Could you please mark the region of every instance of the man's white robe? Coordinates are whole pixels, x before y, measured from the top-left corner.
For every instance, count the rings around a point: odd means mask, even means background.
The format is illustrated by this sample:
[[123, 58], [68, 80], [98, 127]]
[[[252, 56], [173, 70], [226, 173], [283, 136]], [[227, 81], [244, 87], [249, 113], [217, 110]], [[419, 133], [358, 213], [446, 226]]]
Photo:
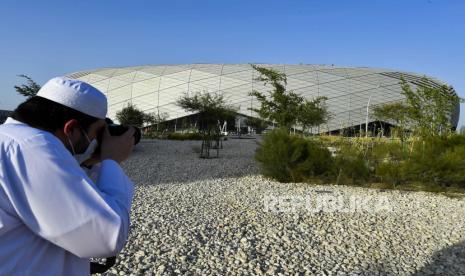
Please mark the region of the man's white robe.
[[86, 174], [60, 140], [49, 132], [37, 129], [10, 118], [0, 128], [0, 275], [90, 275], [89, 258], [115, 256], [122, 249], [128, 236], [130, 208], [134, 190], [133, 184], [125, 174], [117, 162], [105, 159], [101, 164], [98, 180], [94, 183]]

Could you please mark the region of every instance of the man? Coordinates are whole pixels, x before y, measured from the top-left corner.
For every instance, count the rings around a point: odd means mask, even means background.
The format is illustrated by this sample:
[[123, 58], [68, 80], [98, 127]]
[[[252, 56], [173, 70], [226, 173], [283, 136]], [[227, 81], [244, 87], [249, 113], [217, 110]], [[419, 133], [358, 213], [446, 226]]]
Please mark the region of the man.
[[[133, 148], [133, 127], [122, 135], [114, 137], [109, 134], [105, 121], [107, 110], [107, 101], [105, 95], [90, 85], [80, 81], [59, 77], [51, 80], [44, 85], [36, 96], [19, 105], [12, 115], [0, 129], [0, 275], [89, 275], [90, 271], [89, 258], [115, 256], [123, 247], [128, 236], [130, 207], [133, 195], [133, 185], [118, 164], [128, 158]], [[94, 183], [79, 165], [91, 156], [94, 163], [99, 162], [99, 174]], [[99, 157], [92, 153], [98, 145], [97, 140], [101, 140]]]

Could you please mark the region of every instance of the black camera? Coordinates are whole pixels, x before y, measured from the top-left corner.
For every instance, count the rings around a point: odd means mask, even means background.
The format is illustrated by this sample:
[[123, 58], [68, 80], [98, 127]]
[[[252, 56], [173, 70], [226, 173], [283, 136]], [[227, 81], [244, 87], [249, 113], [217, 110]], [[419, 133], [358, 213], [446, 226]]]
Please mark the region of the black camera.
[[[121, 125], [114, 124], [112, 120], [108, 118], [105, 119], [105, 120], [108, 126], [109, 131], [110, 135], [115, 136], [119, 136], [126, 132], [129, 128], [129, 126]], [[135, 130], [134, 135], [134, 145], [136, 145], [140, 142], [141, 136], [141, 131], [138, 127], [132, 126]]]

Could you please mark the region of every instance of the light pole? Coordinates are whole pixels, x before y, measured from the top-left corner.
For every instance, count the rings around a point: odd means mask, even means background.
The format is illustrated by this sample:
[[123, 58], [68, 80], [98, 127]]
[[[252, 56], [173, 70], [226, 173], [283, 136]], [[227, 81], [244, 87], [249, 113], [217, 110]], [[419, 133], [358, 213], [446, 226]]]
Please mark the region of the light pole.
[[368, 125], [369, 111], [369, 107], [372, 96], [371, 94], [367, 103], [366, 118], [366, 125], [365, 130], [366, 132], [365, 135], [366, 133], [365, 137], [368, 137]]
[[[370, 96], [367, 103], [366, 116], [366, 125], [365, 129], [366, 133], [365, 137], [367, 138], [368, 136], [368, 126], [369, 112], [369, 108], [372, 96], [372, 93], [370, 93]], [[375, 88], [377, 89], [381, 88], [380, 87], [379, 83], [378, 86]]]

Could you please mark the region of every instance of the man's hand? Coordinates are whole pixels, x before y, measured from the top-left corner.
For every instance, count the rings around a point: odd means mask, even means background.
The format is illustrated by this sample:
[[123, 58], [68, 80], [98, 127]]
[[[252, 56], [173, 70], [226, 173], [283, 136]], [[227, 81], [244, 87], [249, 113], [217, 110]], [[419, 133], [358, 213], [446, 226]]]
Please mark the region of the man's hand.
[[81, 162], [81, 166], [88, 167], [90, 168], [91, 167], [96, 164], [101, 162], [102, 160], [100, 156], [100, 151], [96, 152], [90, 158], [86, 160], [82, 163]]
[[101, 160], [110, 159], [114, 160], [119, 163], [127, 159], [133, 150], [134, 144], [134, 136], [135, 130], [133, 127], [129, 127], [129, 128], [125, 133], [120, 136], [111, 136], [109, 132], [108, 127], [105, 127], [102, 139], [101, 152], [100, 154]]

